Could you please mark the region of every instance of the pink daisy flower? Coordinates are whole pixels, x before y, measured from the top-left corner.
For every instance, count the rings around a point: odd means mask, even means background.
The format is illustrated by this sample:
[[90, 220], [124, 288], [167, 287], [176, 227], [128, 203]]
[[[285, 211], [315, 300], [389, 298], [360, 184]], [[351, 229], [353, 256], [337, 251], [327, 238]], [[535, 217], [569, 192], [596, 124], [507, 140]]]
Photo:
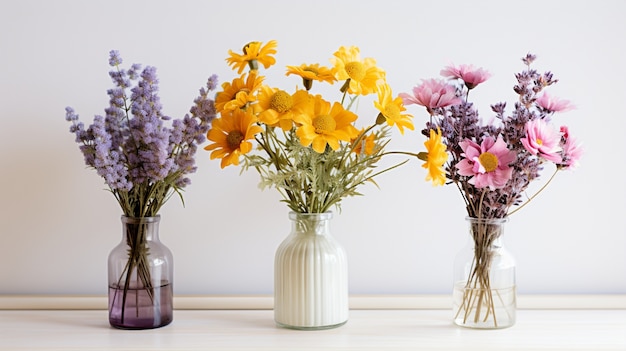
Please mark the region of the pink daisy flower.
[[464, 140], [458, 144], [462, 148], [464, 157], [456, 166], [460, 175], [473, 177], [468, 182], [478, 188], [483, 188], [488, 186], [491, 190], [504, 187], [512, 175], [513, 170], [509, 165], [516, 160], [516, 153], [508, 149], [506, 144], [500, 135], [495, 141], [493, 137], [486, 137], [480, 145], [470, 140]]
[[446, 67], [440, 71], [440, 74], [445, 77], [454, 78], [458, 78], [463, 80], [468, 89], [473, 89], [479, 84], [484, 82], [492, 76], [489, 72], [482, 68], [476, 68], [472, 65], [467, 65], [463, 64], [458, 67], [451, 65]]
[[402, 98], [404, 105], [416, 104], [425, 106], [431, 115], [434, 108], [439, 108], [459, 104], [463, 101], [456, 95], [456, 90], [453, 86], [446, 83], [443, 80], [430, 79], [424, 80], [422, 84], [413, 88], [413, 95], [406, 93], [401, 93], [398, 95]]
[[545, 159], [559, 164], [562, 160], [560, 153], [562, 148], [559, 146], [561, 139], [561, 134], [550, 126], [544, 119], [536, 119], [526, 123], [525, 129], [526, 133], [526, 137], [520, 139], [521, 142], [527, 151], [528, 151], [533, 155], [537, 155]]
[[576, 107], [568, 100], [558, 98], [550, 96], [546, 91], [536, 100], [537, 105], [543, 109], [552, 112], [563, 112], [571, 110]]
[[569, 136], [569, 132], [567, 126], [563, 126], [559, 129], [562, 135], [563, 152], [562, 153], [562, 160], [559, 164], [559, 167], [566, 169], [572, 169], [578, 167], [580, 158], [582, 157], [583, 150], [579, 143], [574, 138]]

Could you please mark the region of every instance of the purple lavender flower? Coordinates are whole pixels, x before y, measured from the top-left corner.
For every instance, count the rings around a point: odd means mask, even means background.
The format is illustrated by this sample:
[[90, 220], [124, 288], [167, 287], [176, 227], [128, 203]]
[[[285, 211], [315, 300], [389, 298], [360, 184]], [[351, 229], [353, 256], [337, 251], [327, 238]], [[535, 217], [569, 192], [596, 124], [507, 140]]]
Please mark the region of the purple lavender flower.
[[112, 79], [116, 85], [116, 86], [120, 88], [125, 89], [131, 86], [131, 79], [129, 79], [127, 72], [123, 70], [118, 70], [120, 71], [111, 71], [110, 70], [109, 75]]
[[529, 53], [524, 57], [522, 58], [522, 62], [523, 61], [525, 65], [529, 66], [533, 63], [537, 56]]
[[206, 85], [208, 90], [208, 91], [212, 91], [216, 89], [218, 86], [218, 76], [214, 74], [209, 77]]
[[217, 77], [213, 76], [208, 80], [206, 88], [202, 88], [191, 109], [191, 115], [187, 115], [182, 119], [173, 120], [170, 128], [164, 123], [171, 118], [162, 113], [162, 107], [158, 93], [158, 80], [155, 68], [149, 66], [142, 70], [140, 64], [134, 64], [127, 70], [121, 68], [122, 58], [116, 50], [111, 50], [108, 63], [113, 67], [109, 74], [115, 86], [107, 91], [109, 98], [109, 105], [105, 110], [105, 116], [95, 116], [92, 124], [86, 128], [71, 106], [66, 108], [66, 120], [71, 122], [70, 131], [75, 135], [86, 164], [96, 170], [116, 197], [126, 215], [138, 217], [155, 215], [173, 191], [177, 191], [191, 183], [187, 175], [196, 171], [194, 156], [199, 144], [205, 141], [205, 136], [216, 113], [213, 100], [207, 95], [217, 87]]
[[127, 169], [124, 167], [119, 167], [120, 157], [119, 153], [112, 147], [111, 135], [107, 131], [105, 120], [102, 116], [95, 116], [94, 121], [91, 127], [94, 138], [94, 142], [93, 146], [95, 151], [93, 168], [94, 167], [99, 175], [104, 178], [106, 183], [111, 190], [122, 190], [129, 191], [132, 187], [132, 183], [128, 178]]
[[192, 116], [201, 120], [207, 123], [207, 128], [210, 122], [215, 118], [217, 113], [215, 106], [214, 101], [208, 97], [209, 92], [215, 90], [218, 85], [218, 80], [217, 75], [212, 75], [208, 80], [206, 84], [206, 90], [204, 87], [200, 89], [200, 94], [194, 101], [194, 106], [191, 107], [190, 112]]
[[108, 53], [110, 54], [109, 61], [109, 65], [112, 66], [117, 66], [121, 65], [123, 61], [120, 55], [118, 50], [112, 50]]
[[138, 79], [141, 69], [141, 65], [139, 64], [133, 64], [129, 70], [127, 71], [128, 77], [132, 80], [134, 80]]

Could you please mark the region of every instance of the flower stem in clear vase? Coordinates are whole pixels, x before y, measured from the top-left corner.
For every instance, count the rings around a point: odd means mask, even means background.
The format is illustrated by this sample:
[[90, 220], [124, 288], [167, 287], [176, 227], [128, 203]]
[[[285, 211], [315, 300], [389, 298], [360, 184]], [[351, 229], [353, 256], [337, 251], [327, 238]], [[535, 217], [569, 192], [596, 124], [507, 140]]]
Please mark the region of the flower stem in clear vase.
[[516, 317], [516, 302], [515, 263], [513, 258], [503, 246], [502, 241], [503, 227], [507, 219], [480, 219], [467, 217], [471, 237], [468, 244], [457, 256], [455, 261], [453, 301], [454, 307], [454, 321], [457, 325], [471, 328], [492, 329], [505, 328], [514, 325]]
[[160, 242], [158, 234], [158, 226], [161, 216], [137, 218], [122, 216], [123, 230], [123, 239], [111, 252], [108, 259], [109, 289], [109, 321], [111, 326], [121, 329], [146, 329], [162, 327], [169, 324], [173, 319], [173, 259], [170, 250]]

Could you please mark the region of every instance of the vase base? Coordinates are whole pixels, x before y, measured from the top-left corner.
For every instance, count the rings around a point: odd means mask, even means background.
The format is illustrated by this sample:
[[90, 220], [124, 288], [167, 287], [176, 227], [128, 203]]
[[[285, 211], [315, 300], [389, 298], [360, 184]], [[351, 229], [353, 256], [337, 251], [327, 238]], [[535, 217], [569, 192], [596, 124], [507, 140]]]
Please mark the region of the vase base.
[[133, 288], [125, 290], [116, 286], [109, 287], [109, 324], [116, 329], [132, 330], [151, 329], [163, 327], [170, 324], [173, 320], [173, 289], [172, 284], [165, 284], [161, 286], [153, 288], [151, 293], [148, 289], [137, 289]]
[[110, 326], [116, 329], [123, 330], [141, 330], [156, 329], [161, 328], [167, 326], [171, 324], [172, 320], [171, 320], [167, 322], [167, 323], [155, 326], [137, 326], [139, 327], [133, 326], [118, 325], [111, 323], [110, 322]]
[[347, 320], [336, 324], [317, 326], [297, 326], [285, 324], [276, 321], [276, 325], [283, 328], [297, 330], [311, 331], [320, 330], [324, 330], [337, 328], [347, 323]]
[[496, 289], [467, 288], [467, 282], [461, 282], [456, 284], [453, 294], [453, 310], [455, 313], [454, 323], [461, 327], [476, 329], [502, 329], [510, 327], [515, 324], [516, 316], [516, 287], [514, 286], [508, 288]]
[[494, 326], [494, 323], [474, 324], [475, 323], [469, 324], [464, 324], [461, 320], [460, 322], [454, 321], [454, 324], [460, 327], [470, 329], [494, 330], [501, 329], [505, 329], [514, 326], [514, 323], [505, 325], [500, 325]]

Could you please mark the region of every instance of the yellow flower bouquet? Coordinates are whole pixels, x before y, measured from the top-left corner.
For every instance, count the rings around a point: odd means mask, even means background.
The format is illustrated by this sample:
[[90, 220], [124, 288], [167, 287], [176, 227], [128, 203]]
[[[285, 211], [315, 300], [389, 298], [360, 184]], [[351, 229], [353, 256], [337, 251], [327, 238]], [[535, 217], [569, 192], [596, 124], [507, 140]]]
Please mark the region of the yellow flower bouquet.
[[[274, 65], [277, 43], [273, 40], [267, 43], [251, 42], [245, 45], [241, 53], [230, 51], [226, 61], [239, 75], [231, 81], [223, 83], [215, 98], [215, 105], [218, 115], [207, 135], [210, 143], [205, 149], [211, 151], [210, 159], [221, 159], [221, 167], [243, 163], [242, 170], [253, 168], [261, 175], [261, 188], [272, 187], [278, 189], [289, 208], [296, 213], [324, 213], [334, 206], [338, 208], [343, 197], [359, 195], [357, 187], [383, 173], [400, 165], [404, 162], [379, 170], [375, 169], [378, 161], [386, 154], [385, 148], [390, 140], [390, 128], [395, 125], [403, 135], [405, 128], [413, 130], [412, 116], [407, 114], [401, 98], [393, 97], [391, 87], [387, 84], [385, 71], [378, 67], [372, 58], [361, 59], [359, 47], [340, 47], [330, 60], [332, 67], [326, 67], [317, 63], [287, 66], [286, 76], [300, 76], [302, 85], [291, 92], [264, 84], [265, 77], [259, 72], [259, 64], [267, 69]], [[377, 93], [374, 105], [379, 113], [368, 120], [361, 118], [351, 110], [358, 97]], [[328, 100], [320, 94], [313, 93], [313, 82], [332, 84], [342, 82], [336, 101]]]
[[[267, 69], [275, 64], [276, 40], [267, 43], [251, 42], [244, 46], [241, 54], [230, 51], [227, 61], [239, 75], [231, 81], [223, 83], [215, 98], [215, 105], [218, 115], [207, 134], [210, 143], [205, 149], [211, 151], [210, 159], [221, 159], [221, 168], [242, 163], [242, 171], [255, 168], [261, 176], [261, 188], [275, 187], [291, 211], [292, 231], [277, 249], [274, 264], [274, 319], [279, 326], [304, 330], [336, 328], [348, 320], [348, 294], [347, 261], [345, 251], [329, 233], [329, 222], [332, 217], [331, 206], [339, 208], [343, 198], [360, 194], [356, 187], [366, 182], [374, 182], [375, 177], [399, 166], [406, 161], [376, 170], [377, 164], [383, 156], [394, 153], [385, 151], [394, 124], [403, 133], [405, 129], [413, 129], [412, 116], [406, 114], [401, 98], [393, 97], [384, 72], [372, 58], [361, 59], [358, 47], [341, 47], [331, 58], [332, 68], [315, 63], [287, 67], [286, 75], [300, 77], [294, 92], [264, 84], [265, 78], [259, 71], [259, 65]], [[351, 110], [360, 96], [377, 94], [371, 119], [361, 118]], [[342, 82], [334, 101], [314, 92], [314, 83], [332, 84]]]

